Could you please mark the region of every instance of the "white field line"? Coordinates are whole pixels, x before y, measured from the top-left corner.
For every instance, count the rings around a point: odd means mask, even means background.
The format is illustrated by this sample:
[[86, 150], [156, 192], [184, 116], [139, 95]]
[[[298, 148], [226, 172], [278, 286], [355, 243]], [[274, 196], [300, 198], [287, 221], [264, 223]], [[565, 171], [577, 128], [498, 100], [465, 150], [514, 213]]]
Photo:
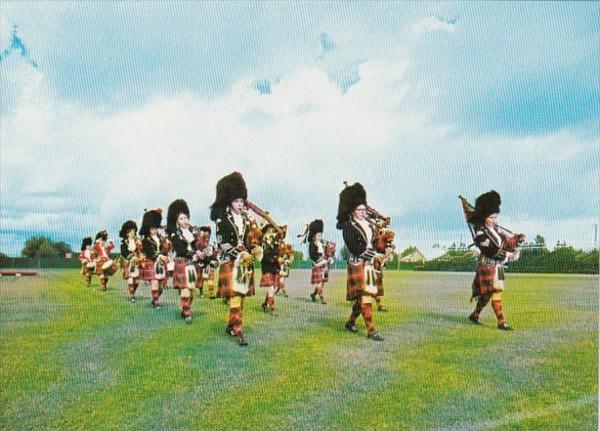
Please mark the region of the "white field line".
[[596, 404], [598, 400], [597, 396], [589, 395], [573, 401], [557, 403], [551, 406], [541, 409], [525, 412], [520, 412], [508, 414], [502, 418], [477, 422], [459, 424], [446, 428], [436, 428], [437, 431], [445, 431], [488, 430], [514, 423], [523, 422], [521, 421], [542, 417], [549, 414], [574, 409], [589, 404]]

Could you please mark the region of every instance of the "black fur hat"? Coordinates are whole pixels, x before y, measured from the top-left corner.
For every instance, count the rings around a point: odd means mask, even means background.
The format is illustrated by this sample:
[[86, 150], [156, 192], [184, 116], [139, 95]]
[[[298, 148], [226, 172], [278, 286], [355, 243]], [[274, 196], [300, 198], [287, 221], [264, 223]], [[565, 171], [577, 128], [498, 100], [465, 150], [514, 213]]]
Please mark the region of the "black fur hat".
[[135, 221], [129, 220], [124, 223], [123, 224], [119, 232], [119, 236], [123, 239], [125, 239], [130, 231], [133, 230], [137, 233], [137, 225]]
[[216, 187], [216, 195], [214, 203], [211, 206], [210, 220], [215, 221], [221, 217], [226, 208], [230, 205], [233, 200], [240, 198], [246, 200], [248, 195], [246, 184], [242, 176], [239, 172], [234, 172], [218, 180]]
[[350, 219], [352, 211], [361, 204], [367, 205], [366, 195], [366, 191], [360, 183], [356, 183], [343, 189], [339, 196], [338, 216], [337, 217], [337, 228], [341, 230], [343, 224]]
[[162, 209], [158, 208], [153, 210], [147, 211], [143, 215], [141, 227], [139, 233], [142, 236], [150, 235], [149, 234], [151, 228], [156, 228], [160, 227], [162, 220]]
[[105, 241], [108, 239], [108, 231], [105, 229], [99, 232], [98, 232], [95, 238], [95, 240], [101, 239]]
[[478, 225], [482, 225], [487, 217], [491, 214], [500, 212], [501, 197], [496, 191], [492, 190], [481, 195], [476, 199], [474, 212], [470, 215], [469, 222]]
[[309, 243], [313, 242], [314, 236], [318, 233], [322, 233], [324, 229], [324, 224], [322, 220], [320, 219], [316, 219], [311, 222], [308, 227], [308, 234], [307, 238]]
[[91, 237], [87, 237], [82, 240], [81, 249], [81, 251], [84, 251], [87, 247], [92, 245], [93, 243], [93, 241]]
[[173, 233], [176, 229], [176, 225], [178, 217], [181, 213], [186, 214], [189, 219], [190, 213], [189, 208], [186, 201], [182, 199], [177, 199], [169, 205], [167, 215], [167, 231]]

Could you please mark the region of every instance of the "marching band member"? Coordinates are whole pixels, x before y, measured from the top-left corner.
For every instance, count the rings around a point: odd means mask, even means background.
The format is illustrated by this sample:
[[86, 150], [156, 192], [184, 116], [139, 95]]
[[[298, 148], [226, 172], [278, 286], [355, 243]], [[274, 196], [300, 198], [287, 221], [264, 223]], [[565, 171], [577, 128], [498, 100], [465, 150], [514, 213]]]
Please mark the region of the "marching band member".
[[81, 273], [85, 278], [86, 287], [89, 287], [91, 283], [91, 278], [95, 271], [94, 255], [93, 253], [92, 246], [93, 242], [91, 237], [87, 237], [82, 240], [81, 251], [79, 256], [79, 260], [82, 266]]
[[326, 246], [322, 235], [324, 228], [324, 222], [320, 219], [315, 219], [308, 226], [306, 239], [309, 245], [309, 256], [312, 262], [311, 283], [314, 287], [314, 291], [310, 296], [314, 303], [318, 294], [322, 304], [326, 304], [323, 288], [324, 284], [327, 280], [326, 275], [328, 267], [331, 261], [326, 255]]
[[279, 236], [276, 229], [270, 224], [266, 224], [263, 228], [263, 257], [261, 261], [261, 274], [260, 287], [268, 288], [265, 299], [261, 306], [264, 312], [270, 312], [271, 315], [276, 315], [275, 310], [275, 288], [279, 283], [279, 276], [280, 268], [278, 259], [279, 255], [279, 249], [281, 244]]
[[248, 345], [243, 332], [243, 306], [244, 298], [255, 294], [254, 283], [253, 258], [246, 246], [253, 221], [243, 208], [248, 194], [245, 182], [240, 173], [234, 172], [218, 180], [216, 187], [216, 198], [211, 207], [210, 219], [216, 224], [216, 232], [217, 244], [220, 249], [219, 259], [220, 263], [218, 287], [221, 296], [229, 299], [229, 315], [226, 331], [230, 336], [237, 336], [240, 347]]
[[499, 194], [493, 190], [479, 196], [476, 200], [475, 210], [468, 216], [468, 221], [474, 228], [474, 243], [481, 252], [475, 277], [472, 284], [472, 299], [477, 298], [476, 308], [468, 318], [474, 323], [480, 324], [479, 315], [490, 300], [497, 319], [498, 329], [503, 330], [513, 330], [506, 322], [503, 311], [502, 294], [504, 287], [504, 269], [508, 261], [518, 258], [518, 245], [525, 240], [525, 234], [515, 234], [503, 228], [497, 224], [497, 215], [500, 211], [501, 198]]
[[277, 288], [274, 295], [278, 295], [280, 291], [282, 292], [284, 297], [288, 297], [285, 287], [285, 281], [289, 276], [291, 266], [294, 260], [294, 257], [292, 245], [288, 243], [283, 243], [279, 249], [278, 262], [280, 269], [279, 273], [278, 278]]
[[143, 252], [145, 259], [141, 266], [142, 280], [151, 282], [151, 303], [154, 308], [160, 308], [160, 297], [163, 292], [167, 279], [167, 270], [166, 266], [168, 262], [167, 250], [165, 250], [164, 243], [167, 239], [159, 234], [159, 230], [162, 220], [162, 209], [158, 208], [144, 213], [141, 227], [139, 233], [142, 238], [142, 242]]
[[349, 251], [347, 283], [347, 301], [354, 301], [350, 318], [345, 325], [346, 329], [354, 333], [359, 332], [355, 321], [362, 313], [368, 332], [368, 338], [378, 341], [384, 340], [377, 332], [372, 322], [372, 304], [377, 293], [373, 264], [374, 260], [386, 257], [376, 252], [373, 243], [375, 234], [374, 227], [369, 221], [366, 216], [367, 209], [366, 192], [360, 182], [353, 185], [346, 187], [340, 194], [337, 221], [337, 228], [342, 230], [345, 244]]
[[195, 237], [189, 222], [190, 211], [186, 201], [182, 199], [177, 199], [169, 205], [167, 216], [167, 228], [176, 258], [175, 269], [173, 279], [173, 287], [180, 290], [180, 297], [181, 315], [188, 324], [192, 322], [191, 309], [196, 282], [197, 274], [195, 266], [196, 258]]
[[137, 225], [133, 220], [128, 220], [123, 224], [119, 233], [121, 240], [121, 257], [123, 260], [122, 266], [123, 270], [122, 275], [123, 279], [127, 280], [128, 290], [131, 304], [136, 302], [135, 294], [139, 285], [139, 268], [138, 253], [135, 252], [138, 248]]
[[210, 245], [210, 238], [212, 230], [210, 226], [201, 226], [199, 229], [199, 234], [197, 237], [197, 248], [202, 251], [204, 255], [203, 259], [199, 260], [199, 266], [198, 266], [201, 276], [198, 277], [198, 283], [201, 297], [203, 294], [204, 283], [207, 284], [209, 299], [215, 299], [215, 286], [214, 281], [215, 273], [215, 269], [218, 264], [218, 261], [215, 254], [215, 248]]
[[105, 229], [97, 233], [93, 247], [94, 257], [95, 255], [96, 274], [100, 276], [101, 287], [103, 291], [107, 291], [108, 277], [114, 274], [118, 269], [118, 259], [114, 261], [110, 258], [110, 254], [115, 245], [113, 241], [108, 238], [108, 231]]

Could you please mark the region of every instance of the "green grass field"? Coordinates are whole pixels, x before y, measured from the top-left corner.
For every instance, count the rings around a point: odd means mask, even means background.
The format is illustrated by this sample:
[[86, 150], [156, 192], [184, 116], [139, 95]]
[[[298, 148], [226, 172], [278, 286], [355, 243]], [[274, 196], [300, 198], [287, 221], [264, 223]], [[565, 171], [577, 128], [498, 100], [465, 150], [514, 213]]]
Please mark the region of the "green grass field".
[[367, 339], [363, 321], [359, 319], [360, 334], [347, 333], [343, 327], [351, 308], [345, 300], [345, 274], [336, 270], [326, 291], [328, 306], [310, 302], [309, 271], [296, 270], [288, 281], [289, 298], [277, 297], [278, 317], [260, 312], [264, 291], [246, 301], [244, 318], [249, 347], [241, 348], [224, 331], [227, 308], [220, 302], [196, 297], [193, 306], [194, 324], [185, 326], [179, 316], [177, 292], [168, 289], [163, 295], [163, 307], [155, 311], [150, 305], [149, 287], [141, 284], [137, 304], [129, 304], [124, 282], [118, 276], [111, 279], [108, 292], [99, 292], [97, 277], [92, 288], [85, 288], [77, 270], [63, 270], [32, 277], [0, 278], [1, 366], [0, 429], [70, 429], [118, 430], [199, 429], [371, 430], [432, 429], [459, 430], [595, 430], [598, 426], [598, 276], [507, 275], [507, 290], [504, 295], [505, 313], [515, 332], [497, 331], [493, 311], [488, 307], [482, 315], [483, 327], [472, 326], [468, 321], [471, 274], [453, 273], [386, 272], [386, 313], [374, 313], [375, 324], [386, 340], [380, 344]]

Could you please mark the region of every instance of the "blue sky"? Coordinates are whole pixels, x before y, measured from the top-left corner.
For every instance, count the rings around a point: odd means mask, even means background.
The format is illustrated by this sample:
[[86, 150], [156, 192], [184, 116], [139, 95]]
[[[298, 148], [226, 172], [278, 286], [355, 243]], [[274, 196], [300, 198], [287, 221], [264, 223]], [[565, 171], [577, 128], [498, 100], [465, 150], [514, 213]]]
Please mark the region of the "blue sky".
[[[140, 219], [144, 207], [166, 206], [180, 196], [189, 200], [194, 223], [206, 223], [216, 180], [236, 168], [247, 177], [251, 198], [296, 232], [314, 217], [325, 217], [327, 236], [340, 240], [333, 226], [342, 180], [363, 182], [373, 205], [392, 216], [400, 249], [412, 243], [433, 254], [432, 243], [447, 244], [466, 236], [456, 197], [460, 193], [472, 198], [493, 187], [503, 195], [502, 220], [512, 228], [589, 248], [599, 213], [600, 107], [599, 61], [600, 9], [595, 3], [435, 3], [132, 2], [3, 2], [0, 12], [1, 167], [0, 252], [18, 254], [26, 237], [43, 233], [77, 246], [80, 238], [106, 227], [115, 233], [126, 218]], [[16, 45], [10, 35], [15, 24], [20, 42]]]

